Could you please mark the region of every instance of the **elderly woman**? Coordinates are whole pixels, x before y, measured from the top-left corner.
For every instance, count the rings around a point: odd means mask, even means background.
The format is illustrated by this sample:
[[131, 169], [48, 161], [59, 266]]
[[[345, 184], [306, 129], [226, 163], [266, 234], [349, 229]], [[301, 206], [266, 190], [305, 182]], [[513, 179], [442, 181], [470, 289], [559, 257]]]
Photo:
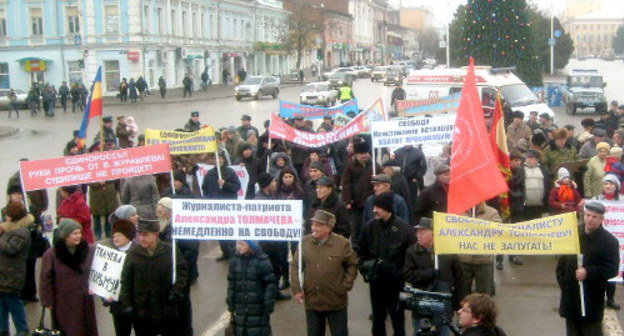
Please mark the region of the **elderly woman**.
[[584, 193], [587, 198], [591, 198], [600, 195], [603, 191], [603, 178], [605, 175], [605, 169], [607, 162], [607, 157], [610, 152], [610, 145], [605, 142], [601, 142], [596, 145], [597, 154], [590, 159], [587, 164], [587, 170], [584, 175]]
[[229, 310], [234, 316], [236, 326], [234, 335], [241, 336], [271, 336], [270, 315], [273, 311], [276, 297], [276, 281], [272, 265], [268, 257], [259, 247], [255, 241], [238, 241], [236, 245], [237, 254], [230, 262], [228, 276], [228, 285], [226, 302]]
[[42, 305], [52, 311], [57, 322], [57, 327], [67, 336], [98, 336], [94, 303], [92, 296], [88, 293], [90, 271], [94, 253], [94, 247], [86, 242], [83, 238], [83, 227], [77, 222], [71, 219], [66, 218], [61, 220], [60, 224], [57, 230], [57, 240], [53, 247], [44, 252], [40, 276], [40, 295]]

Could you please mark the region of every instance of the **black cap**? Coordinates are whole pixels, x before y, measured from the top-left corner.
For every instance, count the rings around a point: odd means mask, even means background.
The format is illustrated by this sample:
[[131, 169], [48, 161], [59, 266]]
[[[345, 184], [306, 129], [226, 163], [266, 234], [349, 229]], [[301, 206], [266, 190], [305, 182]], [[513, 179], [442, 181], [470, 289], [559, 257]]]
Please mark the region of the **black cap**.
[[243, 115], [241, 119], [243, 121], [251, 121], [251, 117], [248, 115]]
[[417, 229], [433, 229], [433, 226], [432, 219], [425, 217], [421, 217], [419, 223], [414, 227]]
[[375, 184], [376, 183], [391, 183], [391, 179], [388, 175], [384, 174], [378, 174], [380, 175], [376, 175], [372, 176], [371, 181], [371, 183]]
[[535, 158], [539, 160], [541, 158], [541, 154], [537, 151], [532, 149], [530, 149], [525, 153], [525, 157], [528, 158]]
[[260, 189], [263, 189], [269, 186], [274, 179], [274, 178], [271, 174], [264, 172], [258, 175], [258, 184]]
[[296, 115], [298, 116], [293, 117], [293, 120], [304, 120], [304, 117], [300, 115]]
[[568, 130], [575, 130], [575, 126], [573, 125], [568, 125], [570, 124], [564, 126], [564, 128], [566, 128]]
[[106, 123], [112, 123], [113, 121], [113, 120], [112, 116], [107, 116], [103, 118], [103, 122]]
[[199, 116], [199, 112], [197, 111], [192, 111], [191, 113], [191, 117], [197, 117]]
[[319, 179], [316, 183], [317, 186], [327, 186], [333, 188], [335, 187], [335, 183], [334, 182], [330, 177], [324, 176], [320, 178]]
[[605, 137], [606, 135], [606, 131], [604, 129], [600, 128], [595, 128], [592, 133], [592, 135], [600, 137]]
[[520, 111], [514, 111], [513, 114], [513, 118], [524, 119], [524, 113]]
[[386, 192], [378, 195], [374, 195], [374, 206], [382, 209], [388, 212], [394, 213], [394, 195], [390, 192]]
[[549, 120], [550, 120], [550, 115], [547, 113], [543, 113], [538, 116], [541, 118], [545, 118]]
[[602, 215], [606, 212], [606, 210], [605, 206], [601, 203], [593, 201], [589, 202], [586, 202], [585, 205], [585, 210], [593, 211]]

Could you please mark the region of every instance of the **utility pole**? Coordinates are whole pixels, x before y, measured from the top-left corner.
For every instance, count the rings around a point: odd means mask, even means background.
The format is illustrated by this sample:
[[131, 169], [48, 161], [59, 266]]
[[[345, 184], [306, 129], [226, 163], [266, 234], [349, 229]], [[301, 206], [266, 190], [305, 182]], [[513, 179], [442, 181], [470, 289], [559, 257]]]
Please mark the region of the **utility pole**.
[[449, 30], [450, 23], [449, 21], [446, 26], [446, 65], [447, 69], [450, 69], [450, 39], [449, 34], [450, 28]]

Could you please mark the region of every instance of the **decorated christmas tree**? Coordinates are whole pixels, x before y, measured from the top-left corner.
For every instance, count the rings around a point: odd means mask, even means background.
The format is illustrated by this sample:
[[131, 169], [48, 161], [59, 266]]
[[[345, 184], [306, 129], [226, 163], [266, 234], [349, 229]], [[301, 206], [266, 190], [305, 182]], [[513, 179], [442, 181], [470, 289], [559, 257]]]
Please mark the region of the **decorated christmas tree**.
[[527, 5], [525, 0], [468, 0], [463, 27], [460, 50], [460, 55], [466, 58], [466, 65], [470, 56], [474, 57], [477, 65], [490, 65], [494, 67], [507, 67], [516, 66], [516, 74], [529, 86], [542, 86], [541, 66], [539, 58], [536, 52], [534, 36], [530, 26], [527, 13]]

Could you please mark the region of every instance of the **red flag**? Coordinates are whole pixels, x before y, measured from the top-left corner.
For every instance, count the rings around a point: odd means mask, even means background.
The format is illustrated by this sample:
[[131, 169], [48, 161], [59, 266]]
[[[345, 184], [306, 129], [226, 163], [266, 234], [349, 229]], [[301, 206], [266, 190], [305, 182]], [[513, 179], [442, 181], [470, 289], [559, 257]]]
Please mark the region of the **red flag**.
[[[507, 141], [505, 131], [502, 107], [499, 93], [496, 100], [492, 118], [492, 127], [490, 133], [490, 139], [495, 159], [498, 165], [498, 167], [503, 177], [507, 182], [511, 180], [511, 173], [509, 153], [507, 145]], [[500, 215], [503, 220], [510, 217], [510, 204], [508, 192], [500, 194]]]
[[471, 56], [470, 63], [463, 87], [454, 130], [452, 149], [450, 182], [448, 196], [448, 213], [461, 214], [482, 202], [508, 191], [508, 186], [499, 171], [497, 165], [488, 136], [474, 73], [474, 61]]

